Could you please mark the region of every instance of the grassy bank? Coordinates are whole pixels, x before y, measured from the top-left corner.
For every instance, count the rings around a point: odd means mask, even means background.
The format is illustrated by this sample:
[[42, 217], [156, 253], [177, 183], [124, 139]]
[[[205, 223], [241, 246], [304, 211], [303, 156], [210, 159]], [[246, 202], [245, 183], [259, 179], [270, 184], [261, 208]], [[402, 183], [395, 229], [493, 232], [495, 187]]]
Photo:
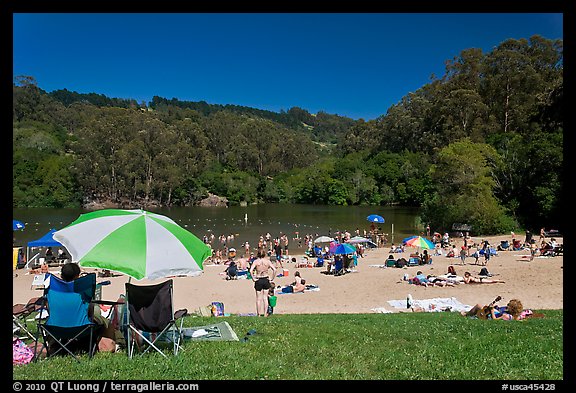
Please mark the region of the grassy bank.
[[[166, 358], [152, 353], [128, 361], [125, 353], [98, 353], [90, 361], [84, 356], [79, 364], [70, 357], [52, 358], [27, 365], [13, 367], [13, 376], [15, 380], [37, 379], [156, 380], [400, 380], [495, 380], [557, 380], [563, 378], [563, 310], [546, 310], [545, 318], [522, 321], [486, 321], [461, 317], [458, 313], [345, 314], [275, 315], [269, 318], [245, 317], [225, 317], [241, 339], [250, 328], [257, 331], [245, 342], [185, 342], [181, 354]], [[186, 317], [184, 326], [200, 326], [215, 322], [215, 318]]]

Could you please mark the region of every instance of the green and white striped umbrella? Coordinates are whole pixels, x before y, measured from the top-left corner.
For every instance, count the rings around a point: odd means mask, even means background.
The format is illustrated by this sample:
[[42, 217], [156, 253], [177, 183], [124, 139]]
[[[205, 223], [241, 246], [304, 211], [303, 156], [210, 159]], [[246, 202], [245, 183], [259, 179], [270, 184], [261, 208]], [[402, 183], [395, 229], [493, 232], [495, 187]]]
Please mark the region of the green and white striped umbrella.
[[63, 244], [70, 253], [72, 260], [84, 267], [90, 267], [106, 269], [126, 274], [136, 279], [154, 279], [176, 275], [184, 275], [193, 276], [201, 274], [204, 262], [211, 254], [211, 248], [201, 240], [166, 216], [140, 210], [104, 209], [80, 215], [74, 222], [53, 234], [53, 238]]

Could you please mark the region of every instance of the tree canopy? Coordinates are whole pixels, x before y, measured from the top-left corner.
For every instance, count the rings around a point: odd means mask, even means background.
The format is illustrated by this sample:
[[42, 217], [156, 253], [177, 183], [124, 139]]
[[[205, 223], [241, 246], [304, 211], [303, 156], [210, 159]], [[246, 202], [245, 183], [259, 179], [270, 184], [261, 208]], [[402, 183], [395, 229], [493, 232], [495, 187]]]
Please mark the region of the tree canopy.
[[496, 233], [520, 226], [532, 228], [543, 226], [562, 227], [561, 213], [563, 186], [563, 41], [534, 36], [527, 39], [507, 39], [487, 54], [476, 48], [467, 49], [446, 62], [445, 74], [407, 95], [374, 121], [355, 120], [322, 112], [313, 115], [299, 106], [276, 112], [240, 106], [154, 97], [150, 103], [107, 97], [96, 93], [82, 94], [62, 89], [47, 93], [39, 88], [33, 76], [15, 76], [13, 88], [13, 206], [77, 207], [93, 201], [109, 201], [123, 206], [190, 205], [211, 193], [226, 197], [232, 203], [280, 202], [349, 205], [380, 205], [393, 204], [422, 207], [422, 219], [439, 229], [448, 229], [453, 222], [467, 222], [483, 233]]

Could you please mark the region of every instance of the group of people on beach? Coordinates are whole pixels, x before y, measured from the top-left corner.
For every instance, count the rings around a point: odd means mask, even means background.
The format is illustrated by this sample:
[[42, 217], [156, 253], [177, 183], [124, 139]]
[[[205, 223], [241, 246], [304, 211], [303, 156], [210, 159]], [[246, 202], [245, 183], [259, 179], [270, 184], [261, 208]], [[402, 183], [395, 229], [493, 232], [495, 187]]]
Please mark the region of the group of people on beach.
[[475, 276], [467, 270], [461, 278], [456, 273], [454, 266], [450, 265], [446, 274], [438, 276], [431, 274], [426, 275], [419, 269], [413, 278], [409, 278], [407, 274], [403, 278], [410, 284], [420, 285], [427, 287], [431, 286], [436, 287], [454, 286], [460, 284], [486, 284], [505, 283], [505, 280], [490, 278], [493, 276], [484, 268], [479, 275]]

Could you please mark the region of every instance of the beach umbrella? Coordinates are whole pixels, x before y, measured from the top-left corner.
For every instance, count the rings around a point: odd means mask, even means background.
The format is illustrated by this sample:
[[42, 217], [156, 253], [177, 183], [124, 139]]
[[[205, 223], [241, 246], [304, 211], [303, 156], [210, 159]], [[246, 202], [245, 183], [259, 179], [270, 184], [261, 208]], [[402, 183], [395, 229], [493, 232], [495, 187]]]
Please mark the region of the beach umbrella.
[[346, 243], [340, 243], [342, 244], [337, 244], [332, 250], [331, 248], [331, 253], [335, 255], [350, 254], [354, 254], [352, 253], [356, 252], [356, 248], [350, 244]]
[[368, 221], [378, 223], [383, 223], [385, 222], [384, 218], [378, 215], [374, 214], [370, 215], [367, 218]]
[[24, 229], [25, 225], [21, 221], [13, 219], [13, 231], [20, 230]]
[[419, 236], [416, 236], [406, 241], [406, 245], [414, 247], [418, 247], [428, 249], [432, 249], [435, 247], [433, 243], [429, 240], [423, 237]]
[[326, 236], [320, 236], [314, 240], [314, 243], [326, 243], [333, 242], [334, 240], [333, 238]]
[[419, 237], [417, 236], [411, 236], [407, 237], [402, 240], [402, 244], [406, 244], [407, 242], [408, 241], [412, 239]]
[[371, 240], [360, 236], [355, 236], [347, 241], [346, 243], [352, 244], [365, 243], [371, 242]]
[[71, 254], [72, 260], [84, 267], [92, 267], [110, 270], [122, 273], [137, 279], [154, 279], [178, 275], [194, 276], [201, 274], [204, 262], [211, 254], [211, 249], [204, 242], [169, 218], [165, 216], [141, 210], [104, 209], [80, 215], [74, 222], [53, 234], [53, 238], [63, 244]]

